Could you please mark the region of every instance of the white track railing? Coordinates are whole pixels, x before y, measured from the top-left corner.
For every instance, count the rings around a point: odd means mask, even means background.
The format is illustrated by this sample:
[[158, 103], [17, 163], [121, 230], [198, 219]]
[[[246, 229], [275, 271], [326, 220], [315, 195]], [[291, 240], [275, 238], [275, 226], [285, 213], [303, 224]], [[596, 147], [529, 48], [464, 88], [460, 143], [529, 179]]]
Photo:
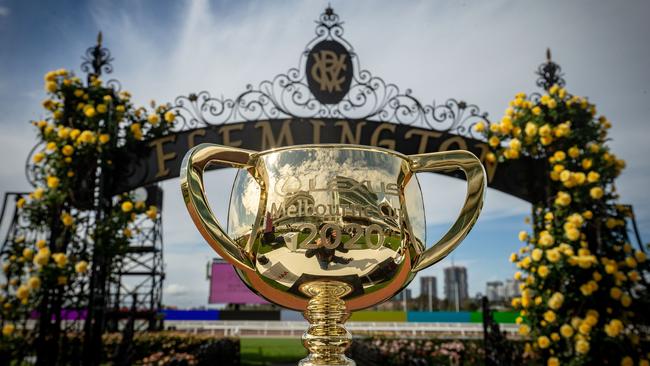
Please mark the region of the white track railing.
[[[226, 336], [253, 337], [267, 337], [300, 336], [307, 328], [307, 322], [299, 321], [168, 321], [165, 322], [166, 328], [195, 333], [207, 333]], [[481, 323], [418, 323], [396, 322], [348, 322], [345, 327], [354, 335], [381, 335], [418, 338], [419, 337], [457, 338], [481, 338], [483, 334], [483, 328]], [[518, 326], [514, 324], [500, 324], [501, 330], [507, 333], [509, 337], [517, 336]]]

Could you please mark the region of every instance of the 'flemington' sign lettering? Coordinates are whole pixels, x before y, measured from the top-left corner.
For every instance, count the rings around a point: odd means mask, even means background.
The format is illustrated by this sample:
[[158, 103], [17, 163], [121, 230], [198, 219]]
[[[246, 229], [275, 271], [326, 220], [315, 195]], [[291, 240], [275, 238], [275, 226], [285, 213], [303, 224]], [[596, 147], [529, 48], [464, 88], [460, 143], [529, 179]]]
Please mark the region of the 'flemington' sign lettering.
[[[529, 181], [536, 170], [532, 161], [520, 160], [498, 165], [486, 163], [485, 158], [489, 150], [485, 142], [449, 133], [392, 123], [363, 120], [325, 119], [291, 119], [265, 120], [223, 124], [179, 132], [147, 142], [140, 155], [131, 159], [120, 171], [127, 173], [115, 192], [128, 190], [179, 176], [182, 159], [189, 149], [201, 143], [213, 143], [259, 151], [278, 147], [305, 144], [335, 143], [368, 145], [391, 149], [407, 155], [420, 153], [463, 149], [471, 151], [484, 163], [488, 177], [489, 186], [531, 202], [533, 192], [523, 183]], [[451, 172], [451, 176], [459, 176], [460, 172]]]

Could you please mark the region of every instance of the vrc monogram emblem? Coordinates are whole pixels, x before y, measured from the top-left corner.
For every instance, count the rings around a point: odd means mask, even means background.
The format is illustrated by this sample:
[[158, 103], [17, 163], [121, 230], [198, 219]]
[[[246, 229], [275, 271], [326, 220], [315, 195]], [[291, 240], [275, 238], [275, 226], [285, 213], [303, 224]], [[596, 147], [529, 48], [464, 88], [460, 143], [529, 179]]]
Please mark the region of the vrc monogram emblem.
[[341, 44], [333, 40], [326, 40], [318, 43], [311, 49], [307, 57], [306, 70], [306, 74], [309, 88], [311, 92], [317, 100], [324, 104], [334, 104], [339, 103], [348, 92], [353, 76], [353, 66], [350, 52]]
[[313, 53], [314, 63], [311, 69], [311, 74], [314, 80], [318, 82], [322, 91], [327, 90], [328, 92], [337, 91], [341, 91], [341, 84], [346, 80], [346, 75], [340, 73], [348, 68], [345, 62], [347, 54], [337, 54], [333, 51], [327, 50], [322, 50], [318, 53]]

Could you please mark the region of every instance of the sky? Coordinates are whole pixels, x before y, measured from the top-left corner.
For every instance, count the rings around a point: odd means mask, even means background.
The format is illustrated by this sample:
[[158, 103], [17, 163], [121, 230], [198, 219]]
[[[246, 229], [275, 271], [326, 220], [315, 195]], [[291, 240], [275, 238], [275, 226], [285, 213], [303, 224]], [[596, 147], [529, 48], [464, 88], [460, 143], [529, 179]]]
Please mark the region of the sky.
[[[648, 42], [650, 2], [634, 0], [622, 2], [604, 1], [408, 1], [335, 0], [329, 3], [344, 21], [345, 37], [354, 47], [362, 67], [428, 103], [455, 97], [477, 105], [493, 119], [499, 119], [515, 93], [536, 91], [534, 70], [544, 61], [546, 48], [551, 47], [554, 60], [562, 66], [569, 93], [588, 97], [613, 122], [610, 145], [616, 154], [627, 161], [627, 167], [616, 183], [623, 203], [633, 204], [643, 239], [650, 239], [650, 196], [647, 192], [650, 175], [650, 145], [647, 140], [650, 111], [650, 46]], [[39, 103], [45, 98], [43, 75], [51, 69], [68, 68], [81, 75], [81, 56], [94, 42], [98, 31], [103, 31], [104, 43], [114, 57], [112, 78], [120, 79], [123, 89], [132, 92], [136, 104], [145, 105], [151, 100], [170, 103], [178, 96], [207, 89], [213, 96], [236, 97], [249, 83], [254, 85], [296, 66], [301, 52], [314, 35], [314, 22], [329, 2], [324, 1], [158, 1], [154, 0], [118, 1], [51, 1], [0, 0], [0, 149], [0, 191], [23, 191], [31, 189], [24, 176], [24, 162], [35, 141], [35, 131], [29, 122], [46, 116]], [[470, 294], [485, 292], [485, 281], [508, 279], [516, 269], [508, 261], [509, 254], [518, 249], [517, 232], [527, 229], [524, 219], [531, 209], [526, 202], [489, 189], [481, 217], [472, 232], [450, 257], [419, 275], [437, 275], [439, 296], [442, 290], [442, 269], [453, 262], [468, 268]], [[163, 216], [166, 275], [163, 301], [167, 306], [192, 307], [207, 305], [208, 283], [205, 278], [205, 264], [215, 256], [196, 231], [182, 203], [177, 179], [161, 184], [165, 192]], [[419, 176], [424, 193], [429, 241], [441, 235], [456, 216], [464, 196], [464, 181], [433, 175]], [[220, 219], [224, 220], [234, 170], [207, 173], [208, 195]], [[420, 292], [417, 278], [410, 286], [415, 294]]]

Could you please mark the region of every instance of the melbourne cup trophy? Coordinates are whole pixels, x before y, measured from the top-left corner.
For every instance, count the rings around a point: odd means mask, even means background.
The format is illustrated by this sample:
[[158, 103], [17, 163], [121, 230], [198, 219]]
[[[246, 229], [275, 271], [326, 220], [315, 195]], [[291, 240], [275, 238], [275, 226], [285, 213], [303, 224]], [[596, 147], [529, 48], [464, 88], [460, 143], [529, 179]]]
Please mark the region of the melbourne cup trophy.
[[[458, 246], [476, 222], [482, 206], [486, 181], [483, 165], [472, 153], [460, 150], [406, 156], [391, 150], [367, 146], [333, 144], [292, 146], [259, 152], [212, 144], [201, 144], [190, 150], [183, 160], [181, 171], [181, 190], [188, 210], [197, 228], [212, 248], [235, 267], [238, 274], [248, 287], [269, 301], [281, 306], [303, 312], [310, 326], [303, 336], [303, 343], [310, 353], [299, 365], [355, 365], [344, 353], [351, 341], [351, 335], [343, 326], [351, 311], [367, 308], [389, 299], [409, 284], [418, 272], [440, 261]], [[464, 172], [467, 182], [467, 194], [459, 216], [445, 235], [427, 249], [425, 241], [425, 220], [423, 199], [416, 174], [420, 172], [446, 172], [459, 169]], [[227, 230], [218, 222], [207, 201], [203, 177], [204, 171], [211, 163], [240, 168], [234, 183], [230, 201]]]

